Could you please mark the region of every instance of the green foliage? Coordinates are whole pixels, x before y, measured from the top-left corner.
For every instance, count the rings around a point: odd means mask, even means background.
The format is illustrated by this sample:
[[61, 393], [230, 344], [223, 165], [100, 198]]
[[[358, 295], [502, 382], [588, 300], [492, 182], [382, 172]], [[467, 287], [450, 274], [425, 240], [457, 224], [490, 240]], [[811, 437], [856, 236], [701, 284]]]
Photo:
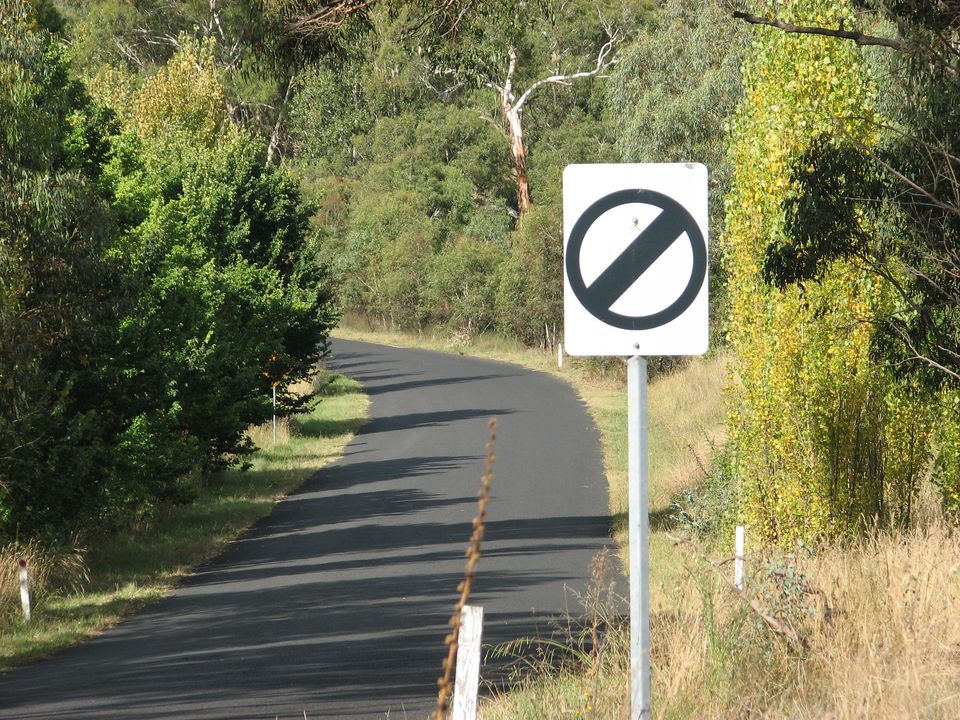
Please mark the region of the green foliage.
[[212, 144], [228, 121], [221, 73], [216, 63], [216, 42], [211, 39], [198, 43], [191, 41], [187, 35], [181, 35], [180, 40], [183, 49], [175, 55], [150, 78], [138, 92], [133, 117], [138, 134], [143, 138], [152, 138], [165, 143], [169, 135], [179, 135], [186, 141], [198, 142], [204, 145]]
[[722, 197], [729, 185], [731, 168], [724, 151], [725, 127], [742, 95], [740, 67], [749, 37], [748, 30], [730, 17], [727, 8], [720, 2], [694, 2], [690, 0], [669, 0], [650, 23], [641, 28], [634, 43], [623, 51], [606, 87], [611, 119], [616, 129], [617, 145], [624, 162], [701, 162], [710, 170], [712, 234], [718, 237], [722, 228]]
[[641, 28], [634, 43], [623, 51], [606, 87], [607, 111], [615, 128], [620, 160], [627, 162], [700, 162], [708, 168], [710, 221], [710, 271], [711, 325], [719, 343], [727, 311], [726, 279], [718, 241], [724, 230], [723, 196], [729, 190], [732, 168], [725, 151], [726, 128], [742, 95], [740, 68], [749, 40], [749, 31], [730, 17], [726, 5], [717, 1], [669, 0], [651, 22]]
[[935, 433], [936, 460], [933, 467], [933, 480], [941, 492], [944, 505], [956, 519], [960, 517], [960, 393], [954, 391], [944, 393], [941, 398]]
[[432, 261], [424, 294], [424, 304], [437, 319], [471, 335], [492, 329], [495, 319], [493, 313], [496, 290], [497, 269], [502, 261], [506, 249], [500, 242], [487, 242], [467, 234], [445, 245]]
[[190, 44], [134, 98], [122, 129], [108, 110], [94, 105], [70, 74], [61, 44], [37, 23], [31, 5], [18, 1], [3, 4], [4, 31], [0, 36], [0, 76], [12, 81], [0, 83], [0, 242], [0, 536], [65, 536], [97, 519], [109, 523], [150, 512], [159, 503], [189, 498], [196, 470], [219, 467], [247, 449], [243, 430], [269, 416], [269, 384], [277, 382], [282, 411], [295, 412], [307, 401], [288, 392], [289, 386], [308, 375], [333, 321], [324, 273], [306, 239], [309, 214], [290, 175], [264, 165], [256, 140], [244, 132], [224, 129], [223, 91], [202, 61], [213, 47]]
[[[867, 520], [909, 522], [915, 492], [930, 463], [934, 407], [928, 394], [877, 359], [877, 328], [897, 305], [892, 284], [835, 251], [835, 228], [862, 212], [855, 206], [817, 226], [802, 225], [809, 241], [792, 255], [786, 254], [788, 228], [802, 226], [793, 218], [806, 200], [796, 172], [818, 147], [854, 142], [868, 147], [877, 141], [869, 111], [876, 93], [867, 79], [866, 67], [852, 44], [828, 38], [791, 36], [771, 30], [759, 30], [744, 70], [746, 96], [734, 123], [730, 153], [736, 171], [728, 204], [727, 260], [732, 298], [730, 337], [737, 354], [736, 378], [729, 391], [731, 437], [742, 515], [762, 538], [789, 546], [794, 540], [853, 533]], [[813, 0], [784, 9], [782, 19], [826, 25], [853, 21], [849, 6]], [[803, 246], [830, 258], [800, 284], [767, 284], [763, 281], [786, 271], [803, 273]], [[848, 197], [849, 187], [814, 182], [818, 193]]]
[[730, 537], [737, 523], [738, 503], [735, 478], [731, 461], [730, 447], [725, 446], [711, 448], [712, 467], [705, 477], [701, 486], [686, 489], [672, 505], [671, 520], [684, 530], [686, 535], [704, 539], [710, 539]]
[[[203, 48], [188, 47], [142, 89], [134, 122], [140, 137], [121, 137], [108, 169], [114, 195], [129, 222], [122, 241], [146, 287], [132, 312], [121, 325], [123, 343], [130, 349], [129, 372], [147, 387], [146, 394], [167, 413], [175, 413], [180, 428], [197, 442], [205, 468], [217, 467], [250, 447], [243, 437], [244, 429], [269, 417], [269, 382], [279, 382], [281, 408], [293, 409], [297, 403], [284, 389], [307, 375], [321, 352], [321, 343], [333, 320], [326, 288], [314, 258], [304, 251], [308, 217], [295, 182], [285, 173], [265, 165], [254, 138], [241, 131], [219, 128], [216, 98], [223, 98], [214, 80], [203, 73]], [[194, 88], [195, 110], [180, 115], [188, 120], [164, 131], [155, 130], [156, 108], [174, 104], [187, 88]], [[281, 376], [263, 376], [269, 361]]]
[[511, 237], [510, 254], [499, 267], [498, 288], [496, 299], [496, 314], [499, 327], [529, 344], [539, 344], [545, 337], [545, 327], [555, 332], [562, 322], [563, 300], [562, 268], [563, 258], [561, 216], [556, 209], [548, 206], [534, 206], [523, 218], [518, 229]]
[[[950, 34], [943, 34], [943, 27], [955, 26], [960, 14], [956, 7], [908, 1], [891, 4], [863, 2], [871, 17], [875, 17], [904, 49], [872, 55], [871, 70], [885, 86], [878, 107], [883, 119], [876, 128], [876, 143], [868, 149], [856, 143], [818, 143], [794, 172], [801, 191], [789, 211], [794, 218], [784, 243], [771, 258], [771, 267], [780, 282], [796, 282], [816, 275], [835, 257], [862, 258], [875, 274], [893, 284], [898, 296], [890, 314], [884, 318], [876, 349], [888, 362], [915, 376], [935, 394], [941, 386], [960, 387], [960, 264], [955, 249], [960, 238], [960, 208], [957, 173], [960, 168], [960, 91], [955, 80], [960, 67]], [[852, 204], [850, 197], [870, 200]]]
[[90, 172], [103, 143], [94, 130], [94, 119], [102, 114], [90, 104], [80, 85], [71, 79], [62, 49], [38, 21], [32, 4], [11, 0], [0, 7], [4, 19], [0, 42], [0, 132], [4, 144], [0, 157], [0, 459], [0, 534], [10, 536], [20, 527], [26, 536], [79, 516], [88, 516], [110, 501], [101, 480], [116, 470], [109, 449], [124, 412], [115, 410], [119, 387], [109, 363], [113, 338], [111, 327], [126, 305], [124, 263], [105, 257], [113, 225], [108, 207], [96, 191]]

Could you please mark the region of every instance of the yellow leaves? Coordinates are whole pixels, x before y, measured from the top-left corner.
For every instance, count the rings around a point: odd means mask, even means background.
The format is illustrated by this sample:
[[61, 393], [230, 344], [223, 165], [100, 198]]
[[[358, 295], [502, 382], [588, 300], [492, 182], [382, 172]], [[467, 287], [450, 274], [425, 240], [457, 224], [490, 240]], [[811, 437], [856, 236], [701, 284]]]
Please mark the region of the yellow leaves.
[[[919, 466], [897, 460], [927, 446], [929, 434], [922, 407], [898, 392], [898, 383], [870, 359], [875, 320], [888, 300], [885, 285], [849, 263], [836, 262], [819, 281], [782, 289], [766, 287], [759, 274], [769, 244], [783, 242], [784, 224], [782, 202], [796, 192], [790, 170], [816, 136], [841, 131], [869, 144], [875, 132], [863, 117], [870, 114], [876, 90], [867, 80], [860, 57], [851, 45], [828, 38], [797, 38], [778, 33], [759, 34], [745, 73], [745, 100], [731, 124], [730, 155], [736, 170], [727, 204], [726, 264], [731, 285], [729, 337], [736, 353], [736, 381], [727, 389], [730, 430], [745, 518], [752, 518], [759, 534], [780, 542], [851, 530], [839, 518], [855, 518], [883, 499], [885, 473], [912, 478]], [[799, 0], [789, 4], [789, 13], [803, 20], [834, 24], [851, 13], [848, 3]], [[894, 449], [909, 437], [911, 445], [873, 463], [864, 461], [886, 445]], [[889, 395], [898, 405], [894, 413], [881, 400]]]
[[184, 35], [180, 37], [181, 49], [157, 73], [144, 84], [137, 97], [134, 110], [134, 123], [140, 137], [163, 140], [173, 135], [184, 136], [195, 143], [210, 146], [229, 120], [221, 74], [216, 63], [216, 42], [211, 38], [199, 44]]

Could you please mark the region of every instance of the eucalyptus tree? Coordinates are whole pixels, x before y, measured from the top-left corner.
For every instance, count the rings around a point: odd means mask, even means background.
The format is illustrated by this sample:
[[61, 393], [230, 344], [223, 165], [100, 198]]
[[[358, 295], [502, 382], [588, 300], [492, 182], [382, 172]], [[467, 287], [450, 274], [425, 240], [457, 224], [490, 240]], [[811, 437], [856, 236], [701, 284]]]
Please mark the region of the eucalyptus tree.
[[124, 69], [134, 77], [134, 85], [161, 67], [190, 41], [209, 40], [225, 85], [227, 106], [232, 121], [263, 136], [266, 140], [268, 162], [278, 161], [287, 147], [286, 124], [288, 107], [295, 90], [294, 79], [297, 71], [314, 52], [322, 52], [325, 46], [318, 40], [309, 44], [298, 43], [276, 22], [264, 4], [255, 0], [149, 0], [133, 3], [110, 0], [60, 0], [71, 20], [72, 32], [72, 54], [77, 65], [90, 77], [107, 67]]
[[564, 87], [601, 76], [616, 63], [619, 45], [648, 8], [644, 3], [600, 3], [583, 0], [500, 0], [478, 4], [460, 18], [454, 36], [434, 34], [424, 39], [430, 70], [440, 95], [447, 95], [462, 88], [481, 88], [494, 94], [496, 110], [485, 116], [501, 130], [509, 146], [516, 185], [516, 210], [520, 216], [531, 208], [528, 165], [529, 149], [524, 130], [524, 118], [535, 104], [534, 99], [548, 87]]

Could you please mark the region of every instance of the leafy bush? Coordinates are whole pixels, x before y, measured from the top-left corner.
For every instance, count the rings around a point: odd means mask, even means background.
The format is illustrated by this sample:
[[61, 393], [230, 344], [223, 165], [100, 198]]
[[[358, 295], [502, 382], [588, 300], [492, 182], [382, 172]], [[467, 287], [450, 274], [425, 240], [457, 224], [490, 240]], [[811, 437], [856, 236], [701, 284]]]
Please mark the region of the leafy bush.
[[305, 404], [287, 389], [310, 373], [334, 320], [325, 275], [307, 238], [309, 212], [302, 204], [297, 184], [285, 172], [265, 165], [257, 142], [248, 134], [228, 127], [219, 78], [208, 57], [212, 46], [189, 43], [133, 97], [119, 125], [108, 110], [96, 106], [70, 74], [59, 41], [38, 23], [30, 3], [11, 0], [1, 5], [5, 24], [0, 43], [0, 88], [0, 239], [0, 534], [0, 538], [46, 536], [59, 540], [96, 520], [102, 527], [151, 512], [158, 503], [190, 497], [189, 477], [223, 466], [250, 448], [243, 431], [270, 416], [270, 385], [276, 382], [282, 411], [291, 413]]

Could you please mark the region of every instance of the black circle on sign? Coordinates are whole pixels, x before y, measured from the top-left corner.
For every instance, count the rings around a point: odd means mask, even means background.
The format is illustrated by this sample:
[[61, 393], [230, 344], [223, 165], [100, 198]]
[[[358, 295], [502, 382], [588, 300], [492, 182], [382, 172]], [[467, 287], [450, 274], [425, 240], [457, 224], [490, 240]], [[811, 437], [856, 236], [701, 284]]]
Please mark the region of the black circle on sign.
[[[597, 200], [579, 217], [571, 231], [568, 242], [565, 262], [568, 280], [575, 295], [590, 314], [609, 325], [626, 330], [646, 330], [662, 326], [674, 320], [689, 308], [699, 293], [706, 275], [707, 263], [706, 243], [699, 226], [688, 210], [675, 200], [659, 192], [641, 189], [628, 189], [614, 192]], [[679, 230], [675, 234], [671, 232], [652, 238], [662, 244], [662, 250], [654, 256], [646, 258], [649, 262], [637, 272], [631, 283], [637, 280], [660, 254], [684, 233], [688, 236], [693, 254], [693, 267], [688, 283], [678, 298], [666, 308], [650, 315], [628, 316], [611, 311], [610, 307], [619, 297], [602, 297], [604, 288], [596, 286], [606, 283], [596, 282], [589, 288], [585, 285], [580, 267], [580, 254], [587, 231], [600, 216], [612, 209], [625, 204], [646, 204], [661, 208], [662, 214], [652, 222], [650, 228], [665, 218], [667, 230]], [[636, 246], [647, 231], [645, 229], [631, 247]], [[598, 281], [602, 281], [606, 273], [602, 273]]]

